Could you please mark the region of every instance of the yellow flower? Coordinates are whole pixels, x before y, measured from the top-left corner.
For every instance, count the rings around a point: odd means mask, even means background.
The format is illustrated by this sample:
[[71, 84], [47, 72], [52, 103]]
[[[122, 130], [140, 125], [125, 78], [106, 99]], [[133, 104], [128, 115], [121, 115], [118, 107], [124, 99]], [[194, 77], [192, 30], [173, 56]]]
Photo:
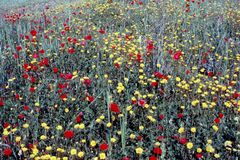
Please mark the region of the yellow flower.
[[111, 142], [114, 143], [117, 141], [116, 138], [111, 138]]
[[204, 102], [203, 101], [202, 106], [203, 108], [207, 108], [208, 106], [208, 104]]
[[202, 151], [202, 149], [201, 148], [197, 148], [197, 153], [201, 153]]
[[58, 130], [62, 130], [64, 128], [60, 125], [59, 125], [55, 128]]
[[29, 126], [29, 124], [25, 123], [24, 125], [23, 123], [23, 128], [28, 128]]
[[191, 132], [195, 133], [196, 132], [196, 128], [194, 127], [192, 127], [191, 130]]
[[70, 152], [71, 155], [76, 155], [77, 154], [77, 150], [75, 149], [71, 149]]
[[210, 145], [207, 145], [206, 147], [206, 151], [210, 153], [212, 153], [216, 150]]
[[212, 140], [210, 139], [208, 139], [207, 142], [208, 144], [212, 144]]
[[135, 149], [136, 153], [138, 154], [142, 154], [143, 153], [143, 149], [139, 147]]
[[144, 128], [144, 126], [139, 126], [139, 130], [142, 131]]
[[46, 126], [47, 128], [47, 124], [45, 123], [41, 123], [41, 126], [45, 128]]
[[91, 147], [95, 147], [96, 145], [96, 141], [92, 140], [90, 143], [90, 145]]
[[131, 139], [135, 139], [136, 136], [134, 134], [130, 134], [130, 137]]
[[19, 136], [18, 135], [15, 139], [16, 143], [17, 142], [21, 141], [21, 137]]
[[37, 101], [35, 104], [36, 107], [39, 107], [40, 105], [39, 101], [38, 103]]
[[215, 159], [216, 158], [220, 158], [220, 155], [218, 154], [214, 154]]
[[51, 146], [47, 146], [46, 149], [47, 151], [51, 151], [52, 149], [52, 147]]
[[179, 132], [180, 134], [184, 132], [186, 130], [182, 127], [181, 126], [178, 130], [178, 134]]
[[176, 81], [179, 82], [181, 81], [181, 78], [180, 77], [176, 77]]
[[192, 142], [188, 142], [187, 145], [187, 146], [188, 149], [192, 149], [193, 147], [193, 143]]
[[106, 125], [107, 127], [111, 127], [112, 125], [109, 121]]
[[46, 140], [48, 138], [44, 135], [41, 135], [40, 138], [42, 140]]
[[85, 128], [85, 124], [81, 123], [79, 126], [80, 129], [84, 129]]
[[217, 132], [219, 128], [215, 125], [212, 126], [212, 127], [215, 132]]
[[106, 159], [106, 154], [102, 152], [102, 153], [99, 154], [100, 159], [102, 160]]
[[85, 154], [83, 151], [79, 151], [81, 152], [78, 152], [78, 156], [79, 158], [83, 158]]

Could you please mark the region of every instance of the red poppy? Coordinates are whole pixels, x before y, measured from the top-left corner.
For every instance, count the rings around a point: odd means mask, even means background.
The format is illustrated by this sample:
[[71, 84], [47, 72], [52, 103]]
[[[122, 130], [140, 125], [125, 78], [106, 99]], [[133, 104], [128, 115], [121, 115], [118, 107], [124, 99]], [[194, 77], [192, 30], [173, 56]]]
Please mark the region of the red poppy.
[[218, 124], [218, 122], [219, 124], [221, 120], [219, 119], [221, 118], [215, 118], [214, 122]]
[[157, 157], [152, 155], [152, 156], [149, 157], [149, 160], [157, 160]]
[[195, 155], [197, 159], [200, 159], [204, 156], [200, 153], [198, 153]]
[[178, 113], [177, 116], [177, 118], [183, 118], [184, 116], [184, 114], [182, 113]]
[[178, 141], [182, 144], [184, 145], [189, 141], [185, 138], [182, 138]]
[[63, 100], [67, 99], [67, 94], [64, 94], [60, 95], [60, 98]]
[[146, 103], [147, 102], [143, 99], [141, 99], [138, 101], [138, 105], [143, 107]]
[[68, 139], [70, 139], [74, 137], [74, 132], [70, 130], [66, 130], [64, 133], [64, 137]]
[[31, 30], [30, 33], [32, 36], [36, 36], [37, 35], [37, 31], [35, 30]]
[[16, 50], [18, 51], [21, 51], [22, 49], [22, 47], [20, 46], [16, 46]]
[[92, 36], [91, 35], [87, 35], [86, 37], [85, 35], [85, 40], [91, 40], [92, 38]]
[[17, 93], [15, 96], [16, 99], [19, 99], [20, 97], [19, 93], [18, 95]]
[[94, 101], [94, 97], [92, 96], [87, 96], [87, 100], [90, 102], [93, 102]]
[[99, 146], [102, 151], [104, 151], [108, 149], [108, 144], [107, 143], [103, 143]]
[[32, 85], [29, 89], [30, 92], [33, 93], [35, 92], [35, 89]]
[[10, 126], [10, 123], [6, 122], [3, 124], [4, 129], [5, 128], [6, 128]]
[[56, 68], [53, 68], [53, 72], [56, 73], [58, 72], [58, 68], [54, 67]]
[[140, 134], [137, 138], [138, 141], [142, 141], [143, 138]]
[[3, 152], [5, 156], [10, 156], [12, 154], [12, 150], [10, 148], [6, 148], [6, 150], [5, 148]]
[[101, 34], [105, 34], [105, 30], [103, 29], [99, 29], [99, 33]]
[[44, 54], [46, 52], [42, 49], [38, 51], [40, 52], [38, 53]]
[[162, 153], [162, 152], [161, 148], [157, 147], [156, 146], [153, 150], [153, 154], [154, 153], [158, 155], [161, 155]]
[[20, 119], [24, 119], [25, 115], [24, 117], [24, 114], [19, 114], [18, 117]]
[[75, 120], [76, 120], [77, 123], [80, 123], [81, 121], [81, 116], [78, 115]]
[[23, 109], [25, 111], [29, 110], [30, 109], [29, 106], [24, 106]]
[[0, 107], [4, 106], [4, 104], [3, 100], [0, 100]]
[[181, 51], [177, 51], [173, 56], [174, 61], [175, 60], [179, 60], [182, 54], [182, 52]]
[[214, 75], [213, 72], [208, 72], [208, 76], [211, 77]]
[[164, 119], [164, 115], [162, 114], [159, 115], [160, 120], [163, 120]]
[[115, 113], [119, 113], [120, 111], [119, 106], [115, 103], [111, 103], [110, 106], [110, 110]]
[[69, 54], [73, 54], [75, 52], [74, 48], [69, 48], [68, 51]]
[[130, 160], [130, 158], [126, 156], [127, 157], [124, 157], [120, 160]]
[[73, 76], [71, 73], [67, 73], [69, 74], [66, 74], [64, 78], [67, 80], [71, 80]]
[[224, 114], [223, 113], [219, 113], [219, 118], [223, 118], [224, 116]]
[[92, 82], [89, 78], [85, 78], [83, 82], [84, 85], [89, 86], [90, 86]]
[[158, 82], [151, 82], [150, 86], [151, 85], [153, 87], [154, 87], [158, 86]]

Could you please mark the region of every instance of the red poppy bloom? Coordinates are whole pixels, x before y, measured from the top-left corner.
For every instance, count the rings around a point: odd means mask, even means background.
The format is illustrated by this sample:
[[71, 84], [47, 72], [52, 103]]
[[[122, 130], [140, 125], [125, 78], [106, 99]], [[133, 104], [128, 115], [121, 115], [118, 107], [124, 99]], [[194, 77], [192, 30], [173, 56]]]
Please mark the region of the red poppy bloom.
[[162, 152], [161, 148], [157, 147], [156, 146], [153, 150], [153, 154], [154, 153], [158, 155], [161, 155], [162, 153]]
[[75, 52], [74, 48], [69, 48], [68, 51], [69, 54], [73, 54]]
[[120, 111], [119, 106], [115, 103], [111, 103], [110, 106], [110, 110], [115, 113], [119, 113]]
[[91, 35], [87, 35], [86, 37], [85, 35], [85, 40], [91, 40], [92, 38], [92, 36]]
[[19, 114], [18, 117], [19, 119], [23, 119], [25, 117], [24, 114]]
[[197, 159], [200, 159], [204, 156], [200, 153], [198, 153], [195, 155]]
[[64, 133], [64, 137], [68, 139], [70, 139], [74, 137], [74, 132], [70, 130], [66, 130]]
[[208, 72], [208, 76], [211, 77], [214, 75], [213, 72]]
[[178, 113], [177, 116], [177, 118], [183, 118], [184, 117], [183, 113]]
[[215, 118], [214, 122], [218, 124], [218, 122], [219, 124], [221, 120], [219, 119], [221, 118]]
[[0, 107], [4, 106], [4, 104], [3, 100], [0, 100]]
[[76, 120], [77, 123], [80, 123], [81, 121], [81, 116], [77, 116], [75, 120]]
[[104, 151], [108, 149], [108, 144], [107, 143], [103, 143], [99, 146], [102, 151]]
[[6, 150], [5, 148], [3, 152], [5, 156], [10, 156], [12, 154], [12, 150], [10, 148], [6, 148]]
[[73, 74], [69, 73], [65, 75], [65, 79], [67, 80], [71, 80], [73, 76], [71, 75]]
[[184, 145], [189, 141], [185, 138], [181, 138], [179, 142]]
[[94, 97], [92, 96], [87, 96], [87, 100], [90, 102], [93, 102], [94, 101]]
[[30, 87], [29, 91], [32, 93], [36, 92], [35, 91], [35, 89], [32, 85], [32, 87]]
[[28, 79], [28, 75], [25, 73], [24, 72], [23, 77], [24, 79]]
[[138, 105], [143, 107], [146, 103], [147, 102], [143, 99], [141, 99], [138, 101]]
[[149, 160], [157, 160], [157, 157], [153, 155], [149, 157]]
[[84, 85], [89, 86], [90, 86], [92, 82], [89, 78], [85, 78], [83, 82]]
[[6, 128], [10, 126], [11, 125], [7, 122], [6, 121], [3, 125], [4, 128]]
[[20, 46], [16, 46], [16, 50], [18, 51], [21, 51], [22, 49], [22, 47]]
[[31, 30], [30, 33], [32, 36], [36, 36], [37, 35], [37, 31], [35, 30]]
[[104, 29], [100, 29], [99, 32], [101, 34], [105, 34], [105, 30]]
[[173, 56], [174, 61], [175, 60], [179, 60], [182, 54], [182, 52], [181, 51], [177, 51]]
[[159, 115], [160, 120], [163, 120], [164, 119], [164, 115], [162, 114]]
[[23, 109], [24, 110], [26, 111], [30, 109], [29, 106], [24, 106]]
[[38, 51], [40, 52], [38, 53], [44, 54], [46, 52], [42, 49]]
[[130, 158], [126, 156], [127, 157], [124, 157], [120, 160], [130, 160]]
[[223, 118], [224, 116], [224, 114], [223, 113], [219, 113], [219, 118]]
[[58, 72], [58, 68], [53, 68], [53, 72], [56, 73]]
[[158, 82], [151, 82], [151, 86], [154, 87], [158, 86]]

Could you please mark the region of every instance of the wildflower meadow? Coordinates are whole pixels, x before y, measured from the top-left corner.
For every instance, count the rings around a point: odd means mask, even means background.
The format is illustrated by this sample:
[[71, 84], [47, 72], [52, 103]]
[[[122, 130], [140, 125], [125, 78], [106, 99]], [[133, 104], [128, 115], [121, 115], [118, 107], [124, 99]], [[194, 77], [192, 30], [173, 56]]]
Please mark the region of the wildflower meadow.
[[30, 0], [0, 0], [0, 160], [216, 160], [238, 160], [240, 156], [240, 0]]

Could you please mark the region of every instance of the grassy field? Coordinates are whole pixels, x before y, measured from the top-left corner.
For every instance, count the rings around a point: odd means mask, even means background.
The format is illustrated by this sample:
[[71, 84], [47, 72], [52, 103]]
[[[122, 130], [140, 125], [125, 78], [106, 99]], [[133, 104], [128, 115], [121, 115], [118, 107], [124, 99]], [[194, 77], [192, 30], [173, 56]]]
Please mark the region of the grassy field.
[[3, 0], [0, 4], [0, 144], [0, 159], [71, 160], [85, 159], [102, 160], [184, 160], [201, 159], [212, 160], [216, 159], [231, 160], [237, 160], [240, 155], [240, 83], [239, 79], [240, 63], [240, 6], [236, 0], [170, 0], [166, 1], [154, 0], [91, 0], [87, 1], [75, 0], [62, 1], [58, 0], [7, 1]]

